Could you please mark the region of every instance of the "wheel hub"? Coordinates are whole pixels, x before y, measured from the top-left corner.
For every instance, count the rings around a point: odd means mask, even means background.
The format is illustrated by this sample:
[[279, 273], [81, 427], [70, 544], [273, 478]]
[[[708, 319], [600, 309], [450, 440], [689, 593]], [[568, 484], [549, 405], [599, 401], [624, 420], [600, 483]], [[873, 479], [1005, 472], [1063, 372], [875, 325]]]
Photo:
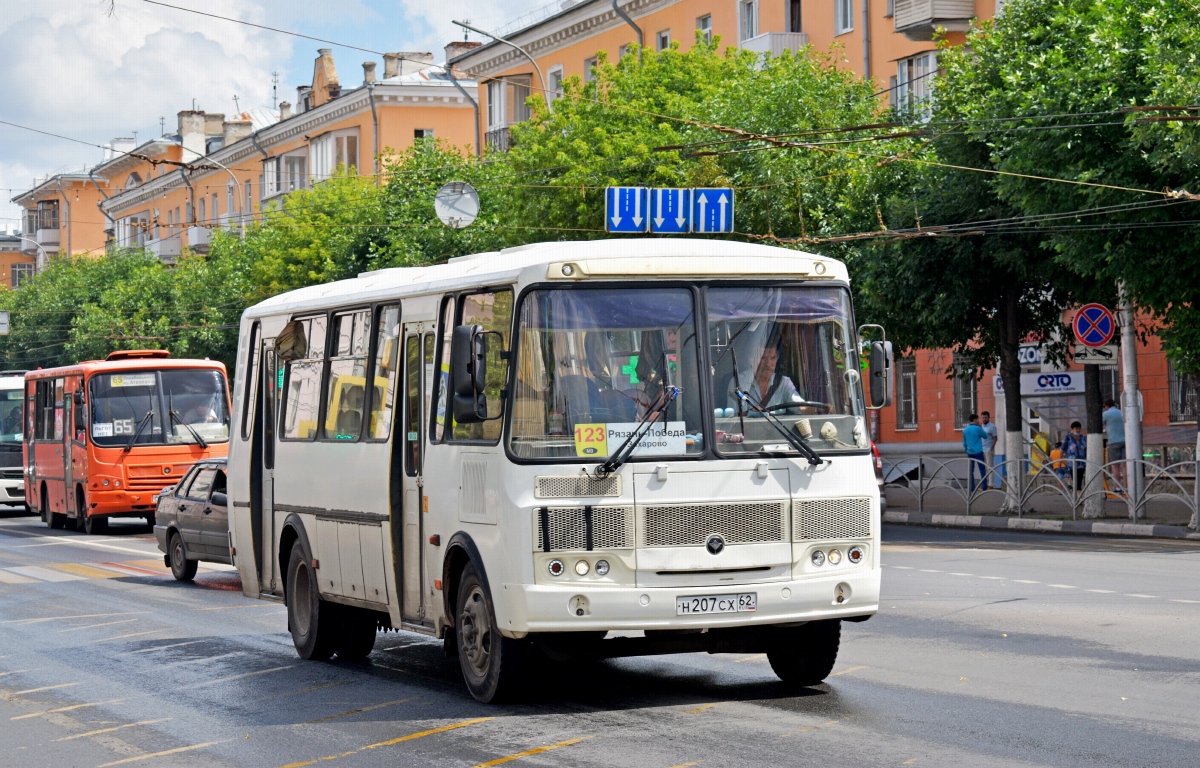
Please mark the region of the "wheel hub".
[[467, 596], [459, 617], [460, 635], [462, 639], [462, 650], [473, 672], [481, 678], [486, 675], [490, 661], [491, 632], [489, 615], [485, 597], [481, 588], [476, 585]]

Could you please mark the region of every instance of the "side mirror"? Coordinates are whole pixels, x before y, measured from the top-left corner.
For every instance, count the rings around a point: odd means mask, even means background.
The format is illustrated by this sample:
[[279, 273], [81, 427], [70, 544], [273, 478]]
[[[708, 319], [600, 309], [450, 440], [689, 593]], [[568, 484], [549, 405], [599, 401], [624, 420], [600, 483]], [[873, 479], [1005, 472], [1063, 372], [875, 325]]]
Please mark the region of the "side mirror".
[[73, 393], [73, 419], [75, 432], [86, 431], [86, 412], [85, 403], [82, 391], [77, 391]]
[[220, 492], [212, 492], [210, 499], [210, 504], [215, 506], [228, 507], [228, 498], [226, 493]]
[[490, 414], [485, 393], [487, 374], [490, 362], [504, 360], [503, 340], [500, 333], [493, 331], [485, 331], [477, 325], [455, 327], [452, 344], [451, 363], [453, 394], [453, 415], [457, 423], [477, 423], [494, 419], [500, 416]]
[[894, 380], [894, 361], [892, 343], [888, 341], [875, 341], [870, 344], [868, 373], [869, 379], [869, 398], [868, 409], [876, 410], [891, 405], [893, 400]]

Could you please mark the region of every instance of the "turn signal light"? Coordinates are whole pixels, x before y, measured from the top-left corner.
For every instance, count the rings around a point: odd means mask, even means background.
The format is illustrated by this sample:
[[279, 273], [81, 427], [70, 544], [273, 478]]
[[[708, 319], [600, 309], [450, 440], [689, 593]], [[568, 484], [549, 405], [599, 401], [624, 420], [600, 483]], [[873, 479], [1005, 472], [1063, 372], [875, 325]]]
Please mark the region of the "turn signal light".
[[560, 559], [553, 559], [548, 564], [548, 571], [552, 577], [560, 577], [565, 571], [565, 565]]
[[853, 564], [857, 564], [861, 562], [865, 553], [864, 549], [860, 546], [855, 546], [850, 548], [847, 554], [849, 561]]

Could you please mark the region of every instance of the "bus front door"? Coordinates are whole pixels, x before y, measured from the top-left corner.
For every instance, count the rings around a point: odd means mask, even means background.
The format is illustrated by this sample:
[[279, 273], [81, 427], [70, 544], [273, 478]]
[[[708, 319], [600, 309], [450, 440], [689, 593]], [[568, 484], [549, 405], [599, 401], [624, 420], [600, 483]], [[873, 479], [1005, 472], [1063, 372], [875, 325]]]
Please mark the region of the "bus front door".
[[403, 428], [396, 441], [403, 446], [402, 498], [399, 551], [400, 555], [401, 611], [404, 621], [419, 624], [427, 624], [430, 614], [426, 606], [423, 553], [424, 527], [423, 523], [428, 501], [424, 493], [423, 464], [427, 420], [421, 416], [428, 413], [429, 387], [433, 363], [434, 336], [431, 323], [405, 323], [402, 331], [404, 359], [404, 387]]
[[261, 593], [278, 593], [279, 585], [277, 559], [274, 555], [275, 541], [273, 495], [276, 413], [278, 388], [274, 339], [265, 339], [259, 348], [258, 377], [253, 401], [255, 406], [250, 481], [250, 522], [255, 557]]

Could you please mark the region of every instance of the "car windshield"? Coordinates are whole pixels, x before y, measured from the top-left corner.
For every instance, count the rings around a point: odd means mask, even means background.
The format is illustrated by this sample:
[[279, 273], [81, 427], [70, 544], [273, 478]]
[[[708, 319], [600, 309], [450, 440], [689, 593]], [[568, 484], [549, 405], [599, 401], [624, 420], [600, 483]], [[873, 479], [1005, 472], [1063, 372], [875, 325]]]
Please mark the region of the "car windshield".
[[793, 450], [778, 430], [760, 410], [764, 410], [820, 452], [869, 447], [863, 417], [860, 364], [852, 331], [849, 293], [842, 288], [797, 286], [793, 287], [713, 287], [707, 291], [707, 305], [717, 451], [735, 455]]
[[616, 452], [651, 408], [667, 397], [668, 386], [681, 390], [633, 451], [632, 458], [694, 454], [703, 451], [702, 421], [693, 297], [690, 289], [582, 288], [532, 291], [524, 297], [520, 311], [520, 333], [515, 390], [512, 401], [511, 450], [519, 458], [603, 459]]
[[21, 441], [23, 437], [22, 408], [23, 388], [0, 390], [0, 451], [9, 450], [20, 450]]
[[134, 445], [198, 443], [197, 436], [206, 443], [225, 442], [229, 439], [229, 419], [224, 377], [219, 371], [208, 369], [171, 369], [159, 371], [144, 371], [97, 374], [90, 379], [91, 434], [95, 444], [101, 446], [125, 446], [132, 440]]

